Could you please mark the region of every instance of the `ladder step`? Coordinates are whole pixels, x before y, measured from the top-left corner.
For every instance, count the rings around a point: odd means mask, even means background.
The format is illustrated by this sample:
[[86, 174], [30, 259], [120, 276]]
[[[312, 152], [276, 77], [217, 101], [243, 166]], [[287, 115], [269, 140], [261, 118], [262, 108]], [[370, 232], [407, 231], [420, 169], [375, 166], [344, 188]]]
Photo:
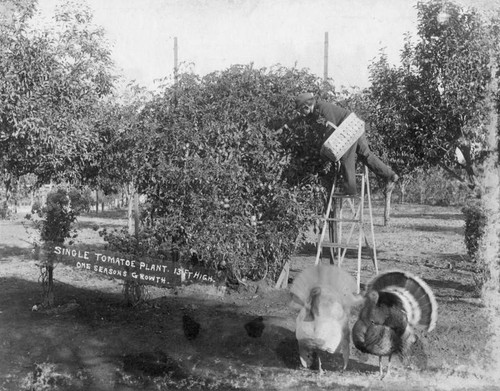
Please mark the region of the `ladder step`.
[[360, 195], [356, 194], [354, 195], [350, 195], [339, 193], [334, 193], [333, 195], [332, 193], [332, 198], [361, 198]]
[[[358, 272], [357, 276], [358, 294], [360, 291], [361, 257], [371, 251], [371, 256], [377, 274], [378, 270], [371, 200], [370, 181], [368, 173], [368, 168], [364, 165], [362, 173], [356, 173], [356, 194], [350, 195], [343, 193], [346, 189], [345, 185], [337, 187], [337, 182], [340, 171], [340, 164], [337, 164], [333, 183], [328, 201], [327, 210], [333, 210], [336, 208], [341, 211], [344, 206], [344, 199], [348, 201], [352, 214], [345, 213], [347, 218], [342, 218], [342, 211], [338, 214], [334, 213], [326, 213], [322, 216], [316, 217], [317, 225], [320, 221], [322, 225], [321, 233], [316, 243], [317, 253], [315, 263], [317, 265], [325, 254], [324, 248], [337, 249], [336, 251], [330, 250], [330, 258], [339, 256], [339, 262], [341, 262], [340, 256], [344, 257], [348, 252], [357, 250], [358, 254]], [[328, 224], [335, 225], [339, 232], [339, 236], [333, 236], [331, 231], [328, 240], [325, 236], [327, 228], [330, 231]], [[368, 222], [371, 226], [371, 234], [373, 246], [368, 242], [365, 231], [366, 225]], [[356, 240], [357, 234], [351, 242], [356, 223], [359, 224], [359, 232], [361, 236]], [[344, 226], [340, 222], [346, 222], [345, 228], [349, 228], [350, 232], [346, 239], [342, 233]], [[368, 216], [365, 216], [366, 206], [368, 206], [369, 212]], [[364, 243], [359, 242], [364, 238]], [[332, 240], [338, 240], [338, 242], [332, 242]]]
[[367, 221], [364, 218], [362, 222], [360, 219], [345, 219], [335, 218], [331, 218], [319, 217], [318, 220], [330, 222], [346, 222], [362, 224], [367, 224], [371, 221]]
[[[353, 219], [335, 218], [322, 218], [327, 221], [345, 222], [352, 222], [359, 223], [362, 221], [359, 219]], [[366, 223], [364, 220], [363, 223]]]
[[359, 249], [358, 246], [350, 246], [342, 244], [335, 243], [329, 242], [324, 242], [320, 245], [323, 247], [334, 248], [340, 248], [344, 249], [357, 250]]

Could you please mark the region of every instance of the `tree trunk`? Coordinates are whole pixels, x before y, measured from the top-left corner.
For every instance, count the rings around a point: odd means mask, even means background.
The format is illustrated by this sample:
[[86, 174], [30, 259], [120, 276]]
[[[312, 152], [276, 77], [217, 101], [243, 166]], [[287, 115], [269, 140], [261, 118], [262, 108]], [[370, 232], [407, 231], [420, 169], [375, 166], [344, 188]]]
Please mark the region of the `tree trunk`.
[[[401, 191], [400, 200], [400, 204], [403, 204], [405, 201], [406, 203], [406, 198], [407, 188], [409, 184], [410, 184], [412, 180], [410, 176], [403, 176], [398, 183], [399, 183], [400, 193]], [[415, 174], [416, 173], [412, 174], [415, 175]]]
[[132, 184], [129, 184], [127, 191], [128, 211], [127, 215], [128, 219], [128, 234], [133, 235], [135, 231], [134, 226], [133, 205], [133, 196], [134, 196], [133, 192], [133, 188]]
[[12, 183], [10, 174], [6, 172], [5, 175], [4, 185], [5, 187], [5, 199], [3, 203], [4, 204], [0, 206], [0, 216], [2, 219], [6, 219], [8, 217], [9, 213], [8, 209], [9, 207], [9, 201], [11, 194], [11, 183]]
[[468, 184], [470, 188], [474, 188], [477, 184], [476, 178], [476, 174], [473, 167], [474, 163], [471, 152], [471, 147], [467, 145], [463, 145], [459, 147], [459, 148], [462, 153], [464, 157], [465, 163], [465, 170], [467, 174]]
[[46, 306], [51, 307], [54, 305], [55, 296], [54, 293], [54, 286], [53, 273], [54, 267], [52, 263], [51, 261], [51, 263], [47, 265], [47, 275], [48, 273], [46, 292], [45, 298], [46, 302]]
[[481, 241], [479, 256], [484, 262], [483, 278], [485, 282], [482, 288], [482, 294], [490, 320], [491, 339], [489, 343], [492, 348], [490, 356], [493, 361], [490, 366], [494, 368], [500, 366], [500, 306], [500, 263], [499, 259], [500, 249], [500, 171], [498, 165], [500, 160], [498, 148], [499, 143], [498, 128], [498, 114], [496, 106], [496, 96], [498, 89], [497, 68], [495, 52], [490, 51], [491, 80], [488, 90], [490, 107], [490, 123], [488, 127], [488, 145], [489, 153], [485, 163], [481, 189], [483, 193], [482, 201], [487, 217], [485, 231]]
[[96, 214], [98, 214], [99, 210], [99, 197], [98, 190], [95, 191], [96, 197], [96, 201], [95, 205], [96, 209]]
[[7, 204], [10, 198], [11, 194], [12, 178], [11, 174], [7, 173], [4, 181], [5, 191], [5, 198], [6, 196], [5, 203]]
[[138, 193], [135, 188], [134, 191], [134, 233], [137, 238], [139, 234], [140, 219], [139, 208], [139, 197]]
[[128, 197], [127, 199], [128, 190], [127, 192], [127, 187], [124, 186], [122, 189], [121, 194], [121, 203], [120, 207], [123, 208], [127, 205]]
[[419, 197], [419, 202], [421, 205], [425, 203], [425, 187], [420, 182], [419, 188], [420, 192]]
[[392, 191], [385, 194], [385, 199], [384, 218], [384, 226], [386, 226], [389, 224], [390, 220], [390, 205], [391, 203]]
[[[128, 231], [130, 235], [135, 235], [136, 239], [139, 234], [139, 226], [140, 222], [139, 217], [139, 195], [131, 182], [127, 187], [128, 203]], [[125, 300], [128, 305], [135, 305], [143, 298], [142, 289], [142, 285], [134, 280], [130, 279], [126, 279], [124, 285], [124, 292]]]
[[140, 223], [139, 197], [138, 193], [131, 183], [128, 188], [128, 231], [130, 235], [134, 235], [137, 237], [139, 233]]
[[42, 279], [43, 289], [43, 299], [42, 306], [51, 308], [54, 304], [55, 299], [54, 286], [54, 280], [53, 276], [54, 268], [54, 245], [51, 243], [46, 243], [44, 247], [45, 247], [45, 252], [46, 260], [44, 265], [45, 269], [45, 275]]

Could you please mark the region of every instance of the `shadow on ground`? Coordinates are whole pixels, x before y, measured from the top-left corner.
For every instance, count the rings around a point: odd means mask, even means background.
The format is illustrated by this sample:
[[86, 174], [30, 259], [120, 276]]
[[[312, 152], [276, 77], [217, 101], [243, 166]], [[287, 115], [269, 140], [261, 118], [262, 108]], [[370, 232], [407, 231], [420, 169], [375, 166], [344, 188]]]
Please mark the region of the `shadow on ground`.
[[464, 232], [464, 227], [442, 226], [437, 226], [439, 225], [434, 226], [420, 225], [409, 225], [408, 228], [413, 230], [425, 232], [452, 232], [456, 234], [463, 234]]
[[29, 248], [18, 246], [14, 246], [4, 245], [0, 244], [0, 262], [6, 258], [13, 257], [21, 256], [25, 256], [31, 253], [31, 251]]
[[467, 285], [457, 281], [440, 279], [441, 280], [431, 279], [426, 279], [425, 280], [433, 290], [444, 289], [451, 289], [460, 291], [465, 292], [473, 292], [475, 288], [473, 285]]
[[396, 213], [391, 214], [391, 218], [395, 218], [395, 219], [399, 218], [422, 219], [427, 219], [450, 220], [464, 220], [464, 215], [460, 213], [450, 213], [436, 214], [430, 213], [418, 214], [420, 213], [410, 214], [400, 213], [394, 212]]

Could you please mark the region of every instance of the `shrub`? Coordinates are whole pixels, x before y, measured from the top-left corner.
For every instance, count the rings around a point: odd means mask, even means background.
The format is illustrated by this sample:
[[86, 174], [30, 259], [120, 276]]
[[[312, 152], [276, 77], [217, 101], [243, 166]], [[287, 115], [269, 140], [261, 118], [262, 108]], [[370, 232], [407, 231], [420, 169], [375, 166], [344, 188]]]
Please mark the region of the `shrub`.
[[71, 188], [68, 192], [68, 196], [70, 200], [70, 204], [72, 211], [78, 215], [85, 212], [88, 213], [90, 210], [93, 201], [91, 193], [89, 189], [84, 189], [80, 190], [75, 188]]
[[37, 200], [35, 201], [34, 201], [32, 206], [31, 211], [32, 214], [36, 214], [41, 215], [43, 206], [41, 202]]
[[[72, 234], [72, 224], [76, 219], [77, 213], [70, 208], [70, 200], [66, 189], [56, 189], [47, 194], [46, 205], [39, 209], [37, 213], [41, 219], [37, 221], [33, 221], [35, 227], [40, 233], [40, 239], [46, 256], [39, 265], [41, 274], [40, 279], [43, 290], [43, 306], [52, 306], [54, 303], [54, 290], [53, 275], [55, 256], [53, 251], [55, 244], [62, 244], [67, 238], [76, 237], [76, 233]], [[37, 259], [40, 250], [37, 239], [35, 242], [35, 256]], [[26, 215], [27, 220], [32, 220], [32, 215]]]
[[476, 257], [477, 251], [479, 247], [482, 236], [484, 235], [486, 223], [486, 216], [483, 210], [480, 205], [476, 204], [471, 204], [462, 208], [462, 213], [464, 214], [465, 222], [465, 243], [467, 250], [468, 255], [474, 260]]
[[[198, 261], [212, 268], [226, 267], [240, 277], [256, 279], [266, 276], [276, 278], [285, 262], [290, 258], [305, 228], [309, 226], [322, 207], [324, 195], [319, 174], [327, 172], [329, 166], [320, 157], [315, 133], [304, 124], [292, 131], [278, 131], [270, 124], [283, 123], [295, 116], [293, 102], [294, 95], [305, 90], [318, 91], [322, 81], [306, 72], [278, 67], [270, 70], [235, 66], [225, 71], [210, 74], [200, 80], [192, 74], [181, 74], [175, 90], [168, 88], [143, 108], [130, 155], [135, 161], [138, 192], [147, 197], [148, 203], [143, 205], [148, 224], [134, 241], [126, 232], [105, 233], [106, 240], [120, 251], [144, 252], [162, 258], [167, 253], [179, 251], [182, 261], [190, 261], [194, 252]], [[183, 240], [174, 233], [183, 231]]]
[[2, 202], [0, 205], [0, 220], [7, 220], [11, 218], [12, 214], [12, 212], [7, 203]]
[[412, 178], [406, 186], [405, 191], [405, 201], [415, 203], [443, 206], [458, 205], [464, 205], [470, 197], [472, 193], [467, 185], [451, 177], [441, 168], [435, 168], [424, 171], [419, 170], [412, 175]]
[[128, 228], [116, 229], [110, 231], [103, 229], [98, 233], [107, 243], [107, 249], [121, 252], [139, 257], [147, 257], [154, 258], [157, 262], [173, 260], [172, 253], [178, 251], [182, 241], [178, 240], [176, 233], [168, 226], [160, 224], [162, 223], [156, 220], [152, 226], [144, 227], [137, 235], [128, 233]]
[[48, 192], [46, 204], [39, 212], [39, 216], [42, 217], [41, 234], [42, 241], [49, 243], [62, 243], [71, 236], [71, 226], [76, 219], [77, 213], [70, 208], [70, 200], [67, 191], [63, 189], [58, 189], [49, 193]]

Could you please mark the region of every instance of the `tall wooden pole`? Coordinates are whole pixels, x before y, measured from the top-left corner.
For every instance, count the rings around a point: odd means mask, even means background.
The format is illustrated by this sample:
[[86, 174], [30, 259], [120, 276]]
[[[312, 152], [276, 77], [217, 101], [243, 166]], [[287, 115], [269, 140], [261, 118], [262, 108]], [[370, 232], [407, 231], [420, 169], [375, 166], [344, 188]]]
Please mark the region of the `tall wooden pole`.
[[174, 37], [174, 80], [177, 85], [178, 71], [178, 48], [177, 37]]
[[173, 99], [174, 107], [178, 106], [177, 105], [177, 94], [178, 74], [178, 48], [177, 37], [174, 37], [174, 92]]
[[328, 32], [325, 32], [324, 45], [324, 82], [327, 82], [328, 78], [328, 45], [329, 47], [328, 40]]

